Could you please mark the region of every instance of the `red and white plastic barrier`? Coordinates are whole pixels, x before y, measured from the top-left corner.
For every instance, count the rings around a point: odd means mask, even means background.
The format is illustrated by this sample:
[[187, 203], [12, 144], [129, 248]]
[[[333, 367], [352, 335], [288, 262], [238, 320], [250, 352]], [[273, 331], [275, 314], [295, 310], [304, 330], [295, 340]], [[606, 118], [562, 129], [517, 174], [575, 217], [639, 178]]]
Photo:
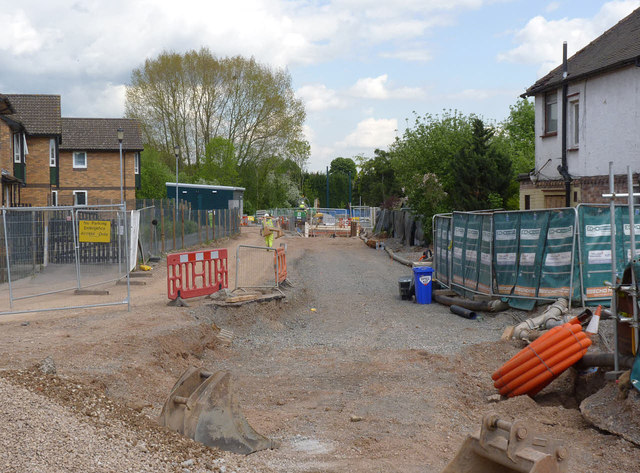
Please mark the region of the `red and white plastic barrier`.
[[171, 254], [167, 256], [167, 276], [168, 298], [172, 300], [196, 297], [212, 294], [223, 288], [228, 288], [228, 276], [227, 249], [213, 249], [215, 250], [196, 251]]

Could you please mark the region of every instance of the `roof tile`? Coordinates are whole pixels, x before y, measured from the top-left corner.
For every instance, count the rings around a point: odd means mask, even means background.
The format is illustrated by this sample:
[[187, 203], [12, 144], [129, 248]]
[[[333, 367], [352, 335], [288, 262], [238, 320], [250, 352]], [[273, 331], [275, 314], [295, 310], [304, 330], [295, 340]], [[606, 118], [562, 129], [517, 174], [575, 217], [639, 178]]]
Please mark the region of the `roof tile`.
[[[640, 58], [640, 7], [575, 54], [567, 60], [568, 80], [576, 80], [603, 72], [627, 66], [633, 64], [637, 65]], [[557, 87], [562, 83], [562, 65], [560, 65], [529, 87], [524, 95], [529, 96]]]
[[111, 151], [119, 150], [119, 144], [117, 136], [117, 131], [121, 126], [124, 131], [123, 150], [134, 151], [142, 151], [143, 147], [139, 123], [135, 120], [127, 119], [85, 118], [68, 118], [62, 117], [62, 140], [60, 150], [88, 150]]
[[33, 135], [61, 135], [61, 119], [60, 96], [56, 95], [5, 94], [15, 112], [9, 117], [19, 122], [25, 127], [27, 133]]

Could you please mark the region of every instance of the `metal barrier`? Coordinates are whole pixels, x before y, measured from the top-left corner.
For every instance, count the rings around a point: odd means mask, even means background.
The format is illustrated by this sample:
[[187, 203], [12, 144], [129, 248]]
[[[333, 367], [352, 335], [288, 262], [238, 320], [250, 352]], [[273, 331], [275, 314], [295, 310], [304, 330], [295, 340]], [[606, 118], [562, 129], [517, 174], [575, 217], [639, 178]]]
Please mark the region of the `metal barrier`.
[[228, 288], [228, 276], [227, 249], [217, 249], [213, 250], [186, 252], [167, 255], [167, 278], [168, 298], [172, 300], [196, 297], [212, 294], [223, 288]]
[[[104, 206], [7, 208], [1, 210], [0, 253], [0, 307], [8, 307], [10, 311], [2, 311], [0, 315], [22, 313], [129, 304], [130, 296], [128, 279], [129, 235], [126, 213], [124, 206], [102, 205]], [[97, 295], [108, 301], [95, 304], [78, 302], [72, 303], [70, 298], [55, 294], [72, 291], [77, 295]], [[121, 294], [121, 290], [98, 288], [124, 278], [128, 281], [126, 296]], [[23, 303], [14, 308], [16, 302], [37, 297], [45, 298], [47, 302], [31, 308]], [[110, 295], [111, 290], [117, 294]]]
[[284, 247], [276, 248], [246, 245], [237, 246], [236, 263], [235, 289], [246, 289], [250, 288], [259, 289], [277, 289], [282, 282], [286, 279], [286, 251]]

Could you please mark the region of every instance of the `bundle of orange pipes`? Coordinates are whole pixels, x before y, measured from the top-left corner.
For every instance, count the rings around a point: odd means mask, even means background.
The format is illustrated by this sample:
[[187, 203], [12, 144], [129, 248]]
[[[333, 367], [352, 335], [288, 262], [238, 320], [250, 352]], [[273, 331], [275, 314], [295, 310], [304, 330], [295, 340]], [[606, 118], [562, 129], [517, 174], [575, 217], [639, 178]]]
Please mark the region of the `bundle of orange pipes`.
[[[584, 333], [578, 319], [576, 318], [569, 322], [551, 329], [518, 353], [492, 375], [494, 385], [499, 391], [501, 395], [511, 397], [526, 394], [533, 397], [563, 372], [582, 358], [592, 342], [588, 335]], [[596, 312], [596, 316], [599, 316], [600, 306]]]

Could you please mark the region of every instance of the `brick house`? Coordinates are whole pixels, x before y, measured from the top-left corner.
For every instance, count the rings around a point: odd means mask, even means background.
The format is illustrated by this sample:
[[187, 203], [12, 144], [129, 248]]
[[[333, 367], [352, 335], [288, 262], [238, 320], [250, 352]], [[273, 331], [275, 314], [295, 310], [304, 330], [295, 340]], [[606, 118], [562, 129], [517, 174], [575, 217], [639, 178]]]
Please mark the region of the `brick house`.
[[573, 207], [581, 202], [605, 202], [601, 195], [609, 190], [609, 161], [614, 161], [616, 191], [627, 192], [627, 165], [631, 168], [636, 183], [640, 164], [640, 8], [632, 13], [567, 60], [566, 133], [566, 168], [562, 169], [563, 91], [564, 84], [562, 66], [557, 67], [528, 88], [523, 97], [535, 96], [535, 170], [520, 177], [520, 209], [530, 209], [564, 207], [568, 182], [570, 202]]
[[143, 149], [139, 127], [137, 121], [125, 119], [89, 119], [60, 117], [60, 95], [12, 95], [0, 96], [5, 99], [5, 113], [0, 115], [0, 166], [2, 170], [2, 206], [21, 205], [39, 206], [56, 205], [84, 205], [114, 203], [120, 203], [120, 162], [118, 128], [123, 129], [123, 178], [124, 196], [129, 208], [134, 208], [135, 190], [140, 180], [140, 153]]

